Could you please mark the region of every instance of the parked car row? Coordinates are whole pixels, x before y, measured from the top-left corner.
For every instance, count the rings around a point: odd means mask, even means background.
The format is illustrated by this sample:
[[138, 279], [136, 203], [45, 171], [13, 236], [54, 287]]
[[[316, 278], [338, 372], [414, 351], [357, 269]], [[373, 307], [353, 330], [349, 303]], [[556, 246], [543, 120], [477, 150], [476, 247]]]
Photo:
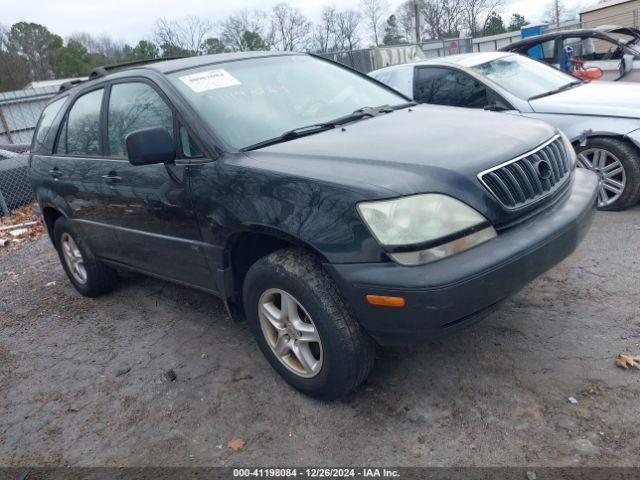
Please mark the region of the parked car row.
[[[593, 172], [577, 168], [573, 141], [542, 111], [551, 109], [546, 90], [569, 90], [564, 75], [556, 71], [536, 73], [540, 87], [525, 76], [534, 66], [514, 55], [498, 54], [476, 61], [471, 57], [389, 70], [405, 79], [394, 89], [346, 67], [302, 53], [251, 52], [185, 58], [96, 70], [89, 81], [67, 86], [45, 108], [34, 136], [30, 164], [32, 181], [47, 229], [70, 281], [83, 296], [102, 295], [117, 287], [117, 270], [132, 270], [209, 292], [221, 298], [234, 321], [248, 321], [261, 351], [284, 380], [304, 393], [327, 400], [343, 396], [364, 381], [372, 367], [376, 345], [403, 345], [430, 340], [478, 321], [508, 297], [572, 253], [590, 228], [597, 197], [605, 208], [630, 203], [626, 185], [636, 177], [625, 169], [615, 199]], [[606, 138], [597, 144], [584, 126], [573, 139], [599, 151], [611, 151], [624, 168], [632, 147]], [[603, 162], [601, 179], [617, 170], [594, 152], [580, 150], [580, 162]], [[472, 109], [417, 104], [411, 99], [476, 107]], [[506, 115], [498, 111], [519, 109], [523, 115]], [[573, 92], [592, 87], [572, 85]]]
[[417, 63], [394, 66], [374, 71], [370, 75], [418, 102], [423, 103], [497, 111], [514, 116], [524, 116], [545, 121], [563, 131], [569, 138], [577, 153], [578, 166], [596, 172], [600, 179], [597, 205], [604, 210], [621, 210], [636, 204], [640, 198], [640, 85], [632, 83], [592, 82], [583, 81], [528, 57], [506, 52], [493, 52], [451, 56]]
[[601, 73], [595, 78], [614, 82], [618, 80], [636, 82], [640, 81], [640, 30], [633, 28], [609, 25], [605, 25], [594, 29], [586, 29], [564, 30], [530, 37], [504, 47], [500, 50], [531, 56], [566, 72], [573, 73], [580, 77], [582, 73], [589, 69], [596, 69]]

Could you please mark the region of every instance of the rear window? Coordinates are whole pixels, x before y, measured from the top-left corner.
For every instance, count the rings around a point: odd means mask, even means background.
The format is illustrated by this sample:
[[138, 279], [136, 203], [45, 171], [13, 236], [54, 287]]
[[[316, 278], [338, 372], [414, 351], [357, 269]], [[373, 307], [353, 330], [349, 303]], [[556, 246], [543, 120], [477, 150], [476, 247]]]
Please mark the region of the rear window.
[[72, 106], [62, 127], [56, 150], [56, 153], [79, 156], [98, 156], [100, 152], [100, 115], [102, 100], [104, 89], [101, 88], [85, 94], [79, 97]]
[[33, 137], [31, 149], [32, 153], [48, 155], [52, 152], [55, 135], [50, 135], [51, 128], [62, 107], [66, 101], [68, 97], [63, 97], [50, 104], [43, 110], [37, 127]]

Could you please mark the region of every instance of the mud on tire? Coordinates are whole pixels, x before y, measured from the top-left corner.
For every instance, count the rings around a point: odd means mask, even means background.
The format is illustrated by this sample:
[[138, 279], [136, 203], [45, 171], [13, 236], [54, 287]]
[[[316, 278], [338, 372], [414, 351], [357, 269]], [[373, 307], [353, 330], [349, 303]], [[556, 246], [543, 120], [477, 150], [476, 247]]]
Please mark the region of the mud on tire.
[[[260, 348], [274, 369], [293, 387], [310, 396], [327, 400], [339, 398], [352, 391], [365, 380], [373, 365], [375, 354], [375, 342], [366, 334], [353, 316], [330, 278], [316, 259], [311, 254], [295, 249], [283, 249], [260, 259], [251, 267], [245, 278], [243, 289], [244, 307], [253, 333]], [[289, 293], [309, 315], [319, 334], [323, 356], [320, 371], [309, 379], [294, 372], [277, 356], [261, 326], [259, 310], [259, 303], [269, 289]]]

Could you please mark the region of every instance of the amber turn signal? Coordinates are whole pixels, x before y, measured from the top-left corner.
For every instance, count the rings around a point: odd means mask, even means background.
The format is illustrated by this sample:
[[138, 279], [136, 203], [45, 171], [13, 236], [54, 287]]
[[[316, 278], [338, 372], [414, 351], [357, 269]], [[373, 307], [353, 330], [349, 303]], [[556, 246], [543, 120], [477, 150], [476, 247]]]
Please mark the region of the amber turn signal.
[[404, 298], [400, 297], [396, 297], [375, 295], [366, 295], [366, 298], [369, 304], [380, 306], [399, 307], [405, 306], [405, 302]]

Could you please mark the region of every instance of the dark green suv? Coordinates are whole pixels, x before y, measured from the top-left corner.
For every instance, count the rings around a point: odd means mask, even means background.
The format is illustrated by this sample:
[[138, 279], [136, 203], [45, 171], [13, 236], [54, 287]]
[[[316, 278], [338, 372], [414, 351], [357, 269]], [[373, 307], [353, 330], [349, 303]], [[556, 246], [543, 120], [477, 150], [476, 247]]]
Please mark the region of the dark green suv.
[[375, 344], [396, 345], [425, 341], [469, 324], [571, 253], [590, 227], [598, 178], [588, 171], [575, 171], [575, 155], [566, 137], [546, 123], [494, 113], [435, 106], [417, 106], [375, 80], [338, 65], [308, 55], [267, 52], [207, 56], [96, 70], [89, 81], [67, 87], [45, 108], [32, 144], [31, 178], [48, 230], [71, 282], [83, 295], [97, 296], [115, 288], [118, 270], [133, 270], [210, 292], [222, 298], [234, 320], [249, 320], [258, 343], [271, 365], [291, 384], [309, 395], [329, 399], [344, 395], [363, 381], [373, 365]]

